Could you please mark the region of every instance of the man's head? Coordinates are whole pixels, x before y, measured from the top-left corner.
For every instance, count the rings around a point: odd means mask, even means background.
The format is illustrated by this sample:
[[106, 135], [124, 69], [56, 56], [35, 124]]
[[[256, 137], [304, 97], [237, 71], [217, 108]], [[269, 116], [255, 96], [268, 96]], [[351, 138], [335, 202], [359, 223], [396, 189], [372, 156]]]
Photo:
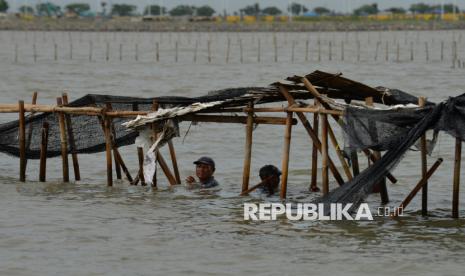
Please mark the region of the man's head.
[[199, 179], [201, 182], [207, 180], [212, 177], [213, 174], [215, 170], [215, 163], [212, 158], [204, 156], [200, 158], [196, 161], [194, 163], [196, 166], [196, 175]]
[[277, 189], [279, 185], [281, 172], [278, 168], [272, 165], [264, 165], [259, 171], [259, 175], [262, 181], [263, 180], [268, 179], [264, 184], [266, 185], [264, 186], [268, 188], [270, 194], [273, 194]]

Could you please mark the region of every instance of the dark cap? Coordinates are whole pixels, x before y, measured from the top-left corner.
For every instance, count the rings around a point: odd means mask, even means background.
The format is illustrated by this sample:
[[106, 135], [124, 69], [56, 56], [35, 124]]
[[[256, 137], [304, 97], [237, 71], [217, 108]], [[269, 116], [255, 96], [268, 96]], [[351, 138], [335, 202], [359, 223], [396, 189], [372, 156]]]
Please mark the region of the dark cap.
[[276, 167], [273, 165], [264, 165], [259, 171], [259, 175], [262, 179], [263, 178], [274, 175], [280, 176], [281, 175], [281, 171]]
[[215, 168], [215, 163], [212, 158], [205, 156], [201, 157], [197, 160], [198, 161], [192, 162], [197, 165], [198, 164], [204, 164], [212, 166], [212, 168]]

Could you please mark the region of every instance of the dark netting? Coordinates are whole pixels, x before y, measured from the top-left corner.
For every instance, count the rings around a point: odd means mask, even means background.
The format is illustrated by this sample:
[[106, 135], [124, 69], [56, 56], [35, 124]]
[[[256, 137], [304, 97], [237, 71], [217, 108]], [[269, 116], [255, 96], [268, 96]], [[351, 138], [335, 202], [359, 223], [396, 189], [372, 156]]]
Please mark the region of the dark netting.
[[[68, 106], [75, 107], [91, 106], [104, 108], [110, 102], [114, 111], [151, 111], [153, 100], [157, 100], [161, 107], [175, 106], [185, 106], [197, 102], [208, 102], [225, 100], [243, 96], [247, 94], [251, 91], [268, 92], [270, 88], [238, 88], [236, 89], [227, 89], [211, 93], [205, 96], [192, 98], [182, 97], [171, 97], [141, 98], [103, 95], [87, 95], [70, 103]], [[47, 157], [55, 157], [61, 155], [61, 148], [58, 118], [56, 114], [48, 113], [43, 113], [36, 115], [30, 115], [26, 117], [26, 155], [27, 159], [38, 159], [40, 155], [41, 134], [43, 122], [49, 123], [49, 137], [48, 142]], [[72, 131], [76, 147], [73, 150], [68, 142], [68, 152], [85, 153], [93, 153], [100, 152], [105, 150], [105, 137], [100, 118], [96, 116], [78, 115], [69, 115], [71, 121]], [[19, 121], [18, 120], [0, 125], [0, 151], [14, 156], [19, 157], [19, 136], [18, 138]], [[134, 131], [129, 131], [120, 124], [128, 120], [124, 118], [113, 118], [115, 143], [118, 147], [133, 144], [138, 134]], [[240, 105], [241, 101], [229, 103], [231, 105]], [[250, 101], [250, 98], [245, 97], [244, 101]]]
[[[325, 204], [325, 213], [330, 211], [328, 204], [336, 202], [345, 204], [352, 203], [352, 211], [360, 204], [373, 189], [374, 185], [387, 175], [402, 158], [406, 151], [428, 130], [444, 131], [463, 141], [465, 140], [465, 94], [464, 94], [436, 105], [423, 108], [395, 110], [375, 110], [348, 108], [344, 116], [345, 125], [343, 128], [346, 133], [348, 147], [359, 149], [387, 150], [382, 158], [350, 181], [316, 201]], [[388, 131], [393, 131], [389, 136]]]

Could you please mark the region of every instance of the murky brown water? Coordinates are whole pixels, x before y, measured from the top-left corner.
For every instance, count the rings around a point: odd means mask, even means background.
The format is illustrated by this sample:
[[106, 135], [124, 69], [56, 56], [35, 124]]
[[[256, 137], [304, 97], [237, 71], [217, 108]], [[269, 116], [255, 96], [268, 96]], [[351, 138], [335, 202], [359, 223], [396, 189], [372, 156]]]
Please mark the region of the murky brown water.
[[[430, 218], [419, 216], [419, 198], [415, 198], [402, 219], [379, 218], [371, 222], [293, 222], [282, 219], [270, 222], [244, 222], [242, 212], [243, 202], [278, 201], [255, 195], [243, 198], [238, 196], [241, 184], [244, 141], [243, 125], [201, 124], [192, 127], [184, 142], [179, 137], [175, 142], [182, 178], [194, 172], [192, 161], [200, 155], [209, 154], [217, 161], [217, 177], [223, 189], [209, 193], [191, 192], [181, 186], [169, 190], [164, 178], [160, 179], [160, 189], [156, 191], [143, 187], [131, 187], [123, 180], [110, 189], [105, 184], [104, 154], [80, 155], [82, 182], [67, 184], [60, 183], [61, 162], [57, 159], [49, 160], [48, 183], [38, 183], [38, 161], [28, 161], [28, 183], [18, 183], [19, 160], [2, 154], [0, 163], [0, 275], [149, 275], [165, 273], [175, 274], [220, 275], [292, 275], [296, 274], [361, 275], [385, 274], [394, 275], [463, 275], [463, 260], [465, 256], [465, 219], [450, 220], [452, 185], [453, 140], [443, 133], [429, 163], [440, 157], [445, 160], [430, 182]], [[66, 89], [72, 100], [89, 93], [148, 97], [164, 95], [199, 96], [211, 90], [242, 86], [263, 86], [291, 75], [307, 73], [317, 69], [344, 73], [348, 77], [368, 84], [396, 88], [437, 101], [465, 92], [463, 68], [451, 68], [451, 40], [457, 40], [460, 60], [463, 56], [463, 31], [450, 32], [423, 32], [278, 34], [279, 62], [274, 63], [273, 34], [229, 34], [231, 43], [229, 64], [225, 61], [227, 34], [168, 34], [22, 33], [0, 32], [0, 103], [15, 103], [19, 99], [29, 100], [34, 90], [39, 91], [39, 103], [51, 104]], [[292, 139], [288, 197], [291, 202], [308, 202], [316, 195], [308, 193], [311, 149], [308, 136], [300, 127], [296, 127]], [[281, 165], [283, 128], [278, 126], [259, 126], [254, 133], [251, 183], [258, 183], [258, 169], [266, 163]], [[388, 186], [392, 206], [397, 206], [419, 179], [419, 153], [410, 151], [394, 173], [400, 182]], [[134, 147], [125, 147], [121, 152], [134, 175], [137, 162]], [[154, 62], [154, 46], [161, 38], [159, 63]], [[374, 209], [378, 205], [379, 196], [373, 195], [367, 200]], [[461, 217], [465, 216], [464, 189], [461, 189]], [[212, 63], [208, 63], [207, 41], [210, 36]], [[196, 39], [200, 40], [196, 64], [193, 59]], [[2, 113], [0, 121], [5, 122], [17, 116]], [[309, 61], [305, 61], [305, 44], [309, 37]], [[93, 40], [92, 62], [89, 61], [89, 38]], [[178, 63], [175, 62], [175, 41], [179, 41]], [[361, 43], [360, 62], [357, 57], [357, 36]], [[69, 37], [73, 42], [73, 60], [69, 55]], [[261, 42], [261, 63], [257, 62], [259, 37]], [[414, 62], [410, 61], [410, 41], [414, 46]], [[243, 44], [243, 64], [240, 60], [239, 38]], [[320, 62], [317, 47], [318, 36], [322, 46]], [[426, 61], [425, 42], [428, 42], [430, 60]], [[444, 41], [444, 61], [440, 56], [441, 41]], [[119, 60], [119, 43], [123, 44], [123, 58]], [[32, 44], [36, 44], [37, 62], [33, 58]], [[111, 44], [108, 62], [105, 39]], [[385, 44], [388, 40], [388, 62], [385, 61]], [[332, 41], [332, 58], [329, 62], [329, 41]], [[378, 57], [375, 62], [376, 44], [380, 40]], [[57, 45], [57, 61], [54, 60], [54, 40]], [[139, 50], [137, 62], [134, 55], [136, 42]], [[18, 61], [15, 62], [15, 44], [18, 44]], [[342, 61], [341, 41], [346, 42]], [[292, 63], [292, 40], [296, 43]], [[401, 49], [397, 63], [397, 42]], [[189, 126], [185, 123], [182, 128], [183, 135]]]

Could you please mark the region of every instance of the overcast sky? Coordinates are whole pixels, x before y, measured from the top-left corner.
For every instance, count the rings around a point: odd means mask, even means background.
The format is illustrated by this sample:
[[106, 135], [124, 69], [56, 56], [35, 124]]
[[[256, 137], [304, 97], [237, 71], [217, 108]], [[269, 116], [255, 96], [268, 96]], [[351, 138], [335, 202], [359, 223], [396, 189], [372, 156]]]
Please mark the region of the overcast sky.
[[[456, 3], [461, 9], [465, 9], [465, 0], [292, 0], [294, 1], [286, 0], [103, 0], [109, 4], [122, 3], [132, 4], [138, 6], [138, 10], [142, 11], [144, 7], [150, 4], [161, 4], [169, 9], [181, 4], [185, 4], [198, 6], [203, 5], [210, 5], [218, 12], [226, 8], [229, 14], [247, 5], [253, 4], [258, 2], [262, 8], [269, 6], [276, 6], [284, 12], [289, 2], [297, 2], [306, 6], [311, 10], [315, 7], [322, 6], [338, 12], [344, 12], [351, 11], [355, 8], [364, 4], [377, 3], [380, 9], [384, 9], [395, 6], [407, 8], [412, 4], [421, 2], [431, 4], [452, 3]], [[70, 3], [89, 3], [93, 10], [100, 10], [100, 0], [7, 0], [10, 4], [10, 12], [16, 11], [18, 7], [26, 4], [30, 5], [34, 5], [40, 2], [51, 2], [63, 6]]]

